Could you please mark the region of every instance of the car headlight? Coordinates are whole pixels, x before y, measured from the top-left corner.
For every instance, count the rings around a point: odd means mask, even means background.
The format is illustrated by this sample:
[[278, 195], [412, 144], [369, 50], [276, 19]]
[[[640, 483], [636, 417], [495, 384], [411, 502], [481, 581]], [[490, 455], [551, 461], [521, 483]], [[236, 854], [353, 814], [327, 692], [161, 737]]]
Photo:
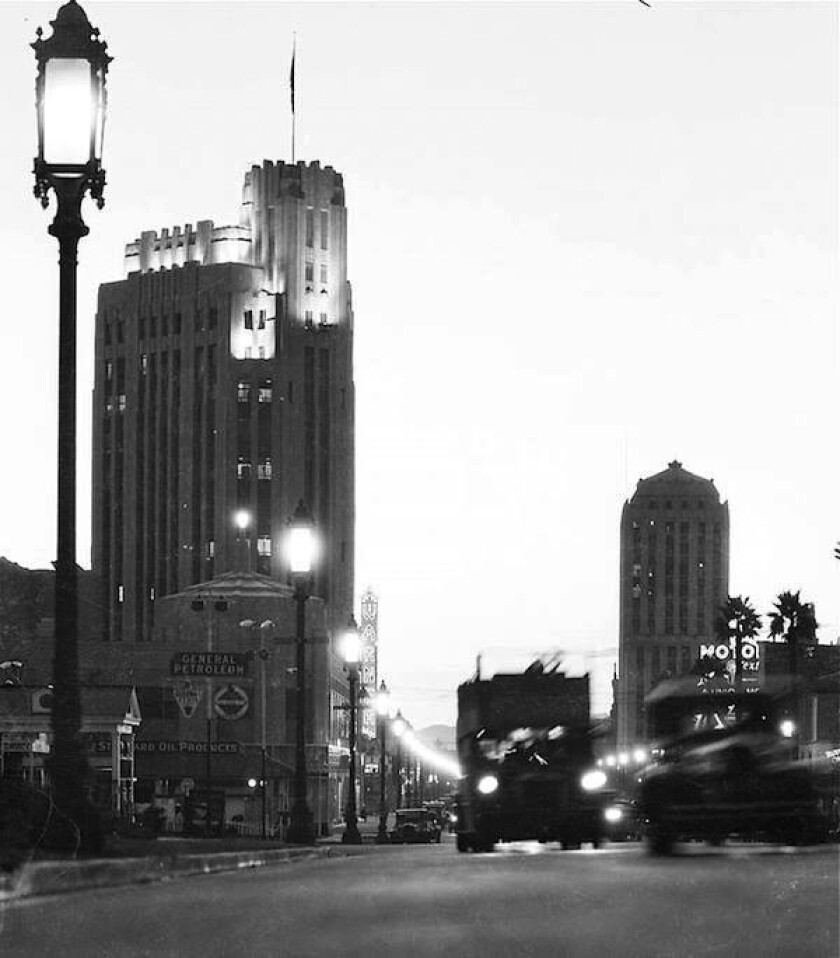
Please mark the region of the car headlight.
[[582, 776], [580, 783], [583, 789], [589, 791], [597, 790], [605, 785], [607, 781], [607, 776], [602, 770], [591, 770]]
[[490, 774], [481, 777], [477, 784], [477, 791], [484, 795], [489, 795], [496, 791], [498, 787], [498, 781], [497, 776]]
[[604, 818], [609, 822], [614, 823], [621, 820], [623, 814], [620, 808], [614, 806], [604, 809]]

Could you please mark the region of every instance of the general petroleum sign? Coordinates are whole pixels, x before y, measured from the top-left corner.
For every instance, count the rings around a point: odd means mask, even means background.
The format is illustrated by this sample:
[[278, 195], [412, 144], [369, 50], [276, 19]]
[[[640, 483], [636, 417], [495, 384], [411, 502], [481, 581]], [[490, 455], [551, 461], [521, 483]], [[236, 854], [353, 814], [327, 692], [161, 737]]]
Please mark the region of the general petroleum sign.
[[172, 675], [183, 676], [222, 677], [226, 678], [243, 677], [247, 675], [248, 661], [247, 655], [243, 653], [220, 652], [176, 652], [172, 657], [170, 665]]

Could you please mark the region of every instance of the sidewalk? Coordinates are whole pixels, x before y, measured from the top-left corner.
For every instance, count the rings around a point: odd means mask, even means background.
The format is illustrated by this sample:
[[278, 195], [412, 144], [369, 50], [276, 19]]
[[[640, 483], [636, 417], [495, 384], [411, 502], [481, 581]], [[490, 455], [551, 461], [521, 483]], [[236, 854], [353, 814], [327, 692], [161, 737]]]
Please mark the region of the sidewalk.
[[[332, 835], [317, 840], [314, 846], [289, 845], [276, 840], [244, 837], [198, 838], [164, 835], [157, 838], [122, 838], [115, 836], [109, 838], [105, 855], [95, 859], [33, 859], [9, 874], [0, 872], [0, 905], [25, 897], [63, 893], [88, 888], [165, 880], [184, 875], [227, 871], [329, 857], [338, 854], [357, 854], [361, 846], [342, 844], [343, 825], [334, 829]], [[365, 846], [374, 846], [379, 821], [359, 822], [359, 829]]]

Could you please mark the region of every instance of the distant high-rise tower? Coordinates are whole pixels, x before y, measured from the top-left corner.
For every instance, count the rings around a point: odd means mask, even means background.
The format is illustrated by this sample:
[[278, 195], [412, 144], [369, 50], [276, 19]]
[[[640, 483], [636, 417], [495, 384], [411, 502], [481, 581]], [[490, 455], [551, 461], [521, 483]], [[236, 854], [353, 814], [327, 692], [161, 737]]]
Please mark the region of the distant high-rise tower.
[[[155, 599], [238, 567], [282, 578], [287, 570], [280, 548], [287, 520], [301, 498], [310, 509], [324, 545], [313, 592], [326, 600], [330, 629], [343, 628], [353, 607], [354, 555], [354, 389], [352, 365], [353, 321], [350, 285], [346, 273], [346, 212], [342, 176], [327, 165], [267, 161], [246, 173], [239, 226], [215, 227], [211, 221], [143, 234], [126, 248], [126, 279], [100, 286], [96, 323], [93, 466], [93, 569], [101, 578], [109, 639], [143, 642], [151, 638]], [[238, 530], [233, 519], [238, 509], [247, 512], [247, 526]]]
[[713, 483], [683, 469], [681, 463], [673, 460], [666, 470], [639, 482], [632, 498], [624, 504], [621, 523], [619, 676], [617, 686], [617, 746], [622, 750], [647, 741], [643, 705], [645, 695], [663, 675], [687, 672], [694, 663], [701, 644], [713, 638], [717, 611], [729, 593], [729, 512]]

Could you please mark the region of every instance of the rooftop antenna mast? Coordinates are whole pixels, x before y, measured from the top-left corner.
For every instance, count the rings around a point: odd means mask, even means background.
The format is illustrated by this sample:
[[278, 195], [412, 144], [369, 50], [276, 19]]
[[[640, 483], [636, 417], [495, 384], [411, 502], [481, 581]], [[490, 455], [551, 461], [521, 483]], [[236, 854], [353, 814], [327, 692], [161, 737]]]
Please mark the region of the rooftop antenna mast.
[[296, 47], [296, 31], [293, 35], [293, 45], [290, 72], [290, 92], [291, 114], [291, 159], [293, 165], [296, 162], [295, 153], [295, 69]]

